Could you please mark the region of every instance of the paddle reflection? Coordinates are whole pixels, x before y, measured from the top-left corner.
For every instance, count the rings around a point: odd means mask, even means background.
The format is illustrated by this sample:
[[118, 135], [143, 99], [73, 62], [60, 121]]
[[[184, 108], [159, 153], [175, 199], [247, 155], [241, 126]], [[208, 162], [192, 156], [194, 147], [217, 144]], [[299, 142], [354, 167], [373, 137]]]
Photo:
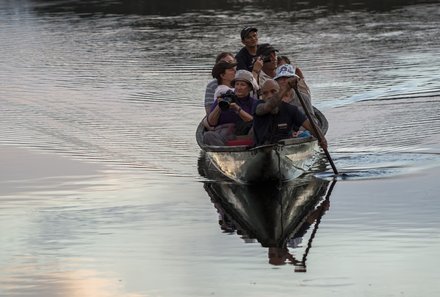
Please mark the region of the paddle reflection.
[[[268, 262], [273, 265], [293, 264], [296, 272], [306, 272], [306, 260], [322, 217], [330, 206], [330, 196], [336, 181], [321, 180], [310, 174], [283, 184], [262, 184], [249, 186], [222, 180], [208, 181], [204, 182], [204, 186], [219, 214], [219, 226], [223, 232], [239, 234], [247, 242], [257, 241], [264, 247], [268, 248]], [[294, 255], [302, 250], [302, 255]], [[304, 238], [308, 238], [306, 245]]]

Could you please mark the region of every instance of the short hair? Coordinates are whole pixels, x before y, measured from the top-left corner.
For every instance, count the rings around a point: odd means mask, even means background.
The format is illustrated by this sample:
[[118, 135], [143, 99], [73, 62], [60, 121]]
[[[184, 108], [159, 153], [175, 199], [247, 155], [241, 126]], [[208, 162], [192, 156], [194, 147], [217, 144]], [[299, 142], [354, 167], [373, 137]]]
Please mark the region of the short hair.
[[291, 63], [290, 59], [286, 56], [282, 55], [283, 56], [278, 56], [277, 59], [278, 63], [280, 60], [284, 60], [288, 63], [286, 64], [291, 64]]
[[215, 61], [216, 64], [221, 60], [225, 58], [226, 56], [230, 56], [235, 58], [233, 54], [230, 52], [222, 52], [218, 54]]

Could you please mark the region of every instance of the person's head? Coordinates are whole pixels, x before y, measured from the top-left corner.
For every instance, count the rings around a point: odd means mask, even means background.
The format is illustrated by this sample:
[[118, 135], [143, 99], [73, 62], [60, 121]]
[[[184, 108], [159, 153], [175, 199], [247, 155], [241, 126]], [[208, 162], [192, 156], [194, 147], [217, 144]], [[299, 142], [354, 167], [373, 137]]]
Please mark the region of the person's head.
[[240, 33], [242, 43], [247, 47], [256, 47], [258, 43], [258, 36], [257, 32], [258, 32], [257, 28], [253, 27], [246, 27], [242, 29], [241, 34]]
[[218, 84], [225, 84], [229, 85], [231, 81], [235, 78], [236, 68], [237, 63], [229, 63], [225, 61], [222, 60], [217, 63], [216, 63], [212, 69], [212, 74], [213, 78], [217, 79]]
[[235, 57], [232, 53], [228, 52], [222, 52], [218, 54], [216, 58], [215, 63], [217, 63], [221, 61], [225, 61], [230, 63], [234, 63], [236, 62]]
[[[279, 266], [280, 265], [291, 264], [296, 265], [300, 263], [298, 260], [297, 261], [289, 251], [287, 247], [269, 247], [268, 252], [269, 263], [273, 265]], [[305, 264], [303, 264], [304, 266], [305, 268]]]
[[271, 79], [267, 79], [263, 84], [260, 90], [262, 99], [265, 100], [272, 98], [275, 94], [279, 92], [280, 88], [278, 84], [275, 80]]
[[284, 247], [269, 247], [268, 252], [269, 263], [273, 265], [285, 265], [288, 259], [289, 253], [288, 249]]
[[252, 73], [246, 70], [238, 70], [235, 75], [235, 77], [233, 81], [232, 80], [232, 85], [235, 89], [235, 94], [240, 98], [247, 97], [250, 93], [252, 91], [257, 89], [258, 87], [255, 82], [255, 80], [253, 77]]
[[290, 59], [286, 56], [284, 55], [280, 55], [282, 56], [278, 56], [277, 59], [277, 63], [278, 65], [291, 64], [291, 63]]
[[276, 70], [276, 75], [274, 78], [278, 83], [280, 86], [281, 87], [285, 87], [287, 84], [287, 80], [291, 77], [298, 77], [295, 73], [295, 67], [290, 64], [286, 64], [279, 66]]
[[264, 44], [259, 45], [256, 55], [261, 57], [263, 61], [264, 65], [270, 63], [272, 67], [276, 68], [277, 64], [277, 56], [276, 52], [278, 52], [278, 50], [276, 49], [268, 43], [264, 43]]

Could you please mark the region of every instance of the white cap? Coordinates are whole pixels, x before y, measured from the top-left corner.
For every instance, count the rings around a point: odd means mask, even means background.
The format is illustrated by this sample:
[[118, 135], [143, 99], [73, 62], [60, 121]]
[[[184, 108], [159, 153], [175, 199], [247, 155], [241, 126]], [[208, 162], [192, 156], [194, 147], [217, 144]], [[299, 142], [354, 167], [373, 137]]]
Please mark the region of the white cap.
[[274, 78], [276, 81], [278, 78], [285, 77], [298, 77], [295, 73], [296, 70], [295, 67], [290, 64], [286, 64], [279, 66], [276, 70], [276, 75]]

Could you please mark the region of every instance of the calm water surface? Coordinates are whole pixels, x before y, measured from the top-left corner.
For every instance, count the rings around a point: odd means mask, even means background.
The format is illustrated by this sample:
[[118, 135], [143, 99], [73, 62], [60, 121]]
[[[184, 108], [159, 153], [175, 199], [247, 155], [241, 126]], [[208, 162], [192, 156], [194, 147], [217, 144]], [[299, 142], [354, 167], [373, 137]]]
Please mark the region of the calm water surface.
[[[166, 10], [163, 3], [135, 1], [0, 1], [0, 264], [0, 296], [292, 296], [439, 296], [440, 209], [438, 179], [440, 156], [440, 6], [434, 1], [411, 1], [413, 6], [397, 1], [349, 4], [336, 1], [329, 7], [317, 1], [289, 5], [281, 1], [257, 1], [218, 3], [191, 1], [186, 6], [176, 2], [173, 10]], [[195, 140], [195, 128], [203, 115], [203, 94], [216, 53], [225, 50], [235, 52], [240, 48], [239, 31], [247, 23], [259, 28], [260, 42], [270, 42], [300, 65], [312, 90], [314, 103], [329, 119], [329, 149], [339, 170], [348, 174], [346, 179], [331, 183], [331, 170], [279, 188], [253, 189], [211, 179]], [[287, 254], [295, 264], [274, 265], [273, 250], [287, 240]]]

